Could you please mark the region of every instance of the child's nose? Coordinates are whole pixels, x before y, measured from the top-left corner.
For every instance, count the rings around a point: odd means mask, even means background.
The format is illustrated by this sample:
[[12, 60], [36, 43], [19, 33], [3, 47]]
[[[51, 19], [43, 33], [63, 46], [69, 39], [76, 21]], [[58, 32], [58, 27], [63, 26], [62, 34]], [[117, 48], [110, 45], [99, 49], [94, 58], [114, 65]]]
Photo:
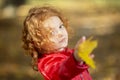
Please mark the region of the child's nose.
[[59, 39], [60, 38], [63, 37], [62, 32], [59, 31], [58, 34]]
[[58, 34], [59, 39], [60, 38], [64, 36], [62, 34]]

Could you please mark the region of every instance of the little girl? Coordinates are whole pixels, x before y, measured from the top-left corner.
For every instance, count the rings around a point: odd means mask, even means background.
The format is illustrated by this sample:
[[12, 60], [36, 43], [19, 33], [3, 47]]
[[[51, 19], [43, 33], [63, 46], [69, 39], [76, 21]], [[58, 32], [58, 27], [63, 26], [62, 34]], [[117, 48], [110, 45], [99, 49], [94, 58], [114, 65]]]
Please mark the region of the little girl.
[[74, 49], [75, 50], [67, 48], [68, 42], [68, 30], [67, 32], [68, 26], [67, 21], [60, 12], [53, 8], [49, 7], [41, 7], [39, 8], [34, 8], [30, 9], [29, 13], [24, 22], [23, 35], [23, 40], [24, 46], [23, 44], [24, 49], [28, 51], [28, 56], [29, 54], [32, 58], [33, 69], [37, 70], [43, 75], [45, 80], [92, 80], [90, 74], [89, 76], [88, 67], [82, 59], [78, 57], [78, 52], [77, 54], [78, 49], [78, 45], [84, 41], [85, 41], [85, 37], [84, 37], [79, 41]]

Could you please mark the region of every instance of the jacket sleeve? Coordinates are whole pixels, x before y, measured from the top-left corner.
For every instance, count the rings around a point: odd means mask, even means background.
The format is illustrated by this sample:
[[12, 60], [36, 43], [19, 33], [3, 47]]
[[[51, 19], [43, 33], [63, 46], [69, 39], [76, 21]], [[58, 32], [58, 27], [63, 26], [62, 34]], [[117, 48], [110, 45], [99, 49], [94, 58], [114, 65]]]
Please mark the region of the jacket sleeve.
[[87, 65], [83, 63], [84, 64], [80, 64], [80, 62], [77, 62], [74, 57], [72, 53], [69, 58], [68, 56], [68, 60], [67, 58], [61, 65], [59, 70], [59, 74], [58, 72], [60, 78], [62, 78], [59, 80], [70, 80], [77, 75], [83, 72], [83, 71], [88, 69], [88, 66]]

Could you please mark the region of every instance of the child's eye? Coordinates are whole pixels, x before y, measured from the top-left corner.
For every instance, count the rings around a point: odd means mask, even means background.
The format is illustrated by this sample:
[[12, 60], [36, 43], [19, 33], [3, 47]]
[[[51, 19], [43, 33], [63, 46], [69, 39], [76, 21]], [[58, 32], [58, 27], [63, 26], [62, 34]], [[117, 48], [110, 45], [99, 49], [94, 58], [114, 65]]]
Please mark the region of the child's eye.
[[59, 26], [60, 29], [64, 27], [63, 24]]

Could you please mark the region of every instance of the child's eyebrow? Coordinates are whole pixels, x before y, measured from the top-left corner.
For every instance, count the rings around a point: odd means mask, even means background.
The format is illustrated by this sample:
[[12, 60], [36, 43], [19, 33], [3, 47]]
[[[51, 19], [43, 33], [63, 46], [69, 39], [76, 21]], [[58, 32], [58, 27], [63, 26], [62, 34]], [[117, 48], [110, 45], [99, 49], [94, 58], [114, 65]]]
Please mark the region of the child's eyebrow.
[[61, 22], [60, 25], [63, 25], [65, 23]]

